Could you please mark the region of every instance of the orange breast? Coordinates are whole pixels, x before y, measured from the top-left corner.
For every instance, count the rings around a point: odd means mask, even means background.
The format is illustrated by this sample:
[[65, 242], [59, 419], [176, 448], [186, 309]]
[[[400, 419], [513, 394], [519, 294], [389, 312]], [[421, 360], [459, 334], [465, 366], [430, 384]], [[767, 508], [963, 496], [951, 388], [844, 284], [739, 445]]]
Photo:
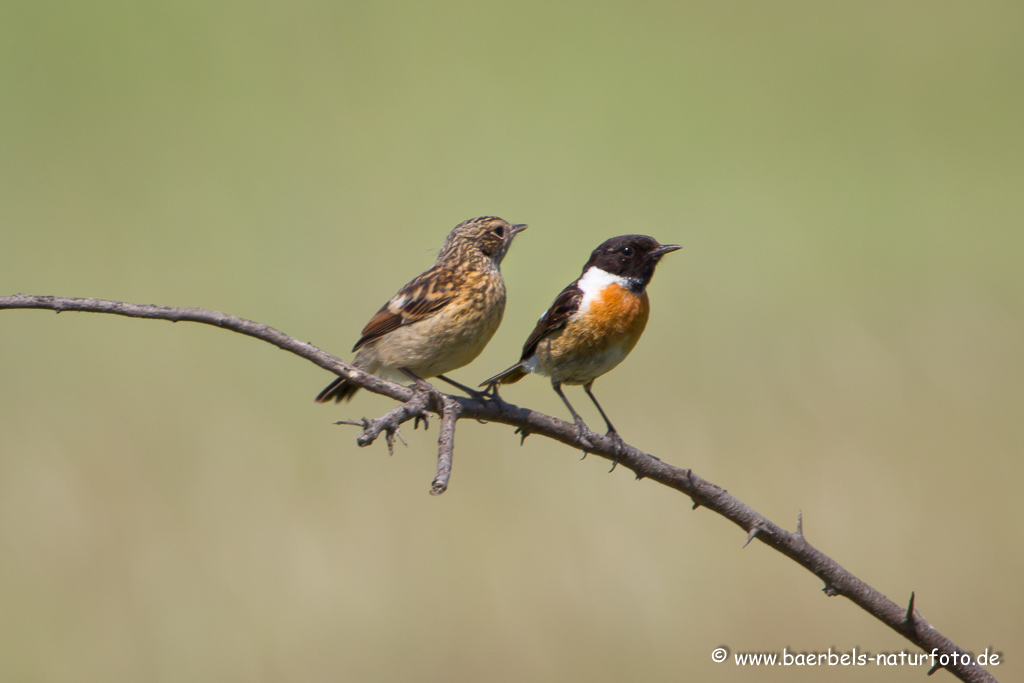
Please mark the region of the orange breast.
[[595, 297], [590, 303], [589, 308], [584, 314], [588, 324], [597, 335], [610, 337], [609, 341], [627, 342], [631, 348], [642, 333], [647, 323], [649, 315], [649, 300], [646, 292], [639, 295], [617, 284], [610, 284], [603, 289], [599, 297]]
[[571, 384], [584, 384], [613, 369], [629, 354], [641, 336], [649, 317], [649, 301], [646, 294], [637, 295], [616, 284], [605, 286], [600, 295], [591, 299], [587, 308], [569, 320], [562, 330], [539, 343], [535, 353], [538, 372], [556, 381]]

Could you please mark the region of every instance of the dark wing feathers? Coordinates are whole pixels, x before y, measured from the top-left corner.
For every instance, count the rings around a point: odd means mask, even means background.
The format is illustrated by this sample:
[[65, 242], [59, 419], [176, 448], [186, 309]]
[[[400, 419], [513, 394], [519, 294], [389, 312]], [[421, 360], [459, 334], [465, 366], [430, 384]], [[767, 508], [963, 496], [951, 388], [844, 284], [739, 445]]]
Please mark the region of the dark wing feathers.
[[403, 326], [430, 317], [455, 298], [454, 288], [447, 274], [435, 268], [431, 268], [407, 284], [372, 317], [362, 331], [362, 335], [353, 348], [354, 352], [365, 344], [381, 337]]
[[578, 288], [578, 280], [570, 284], [559, 294], [546, 312], [542, 315], [537, 324], [525, 343], [520, 361], [504, 371], [480, 384], [480, 386], [515, 383], [530, 373], [525, 367], [526, 362], [534, 353], [539, 342], [551, 334], [562, 328], [578, 309], [584, 293]]
[[584, 293], [579, 289], [576, 280], [561, 292], [541, 318], [524, 344], [521, 360], [525, 360], [532, 356], [538, 343], [549, 335], [563, 327], [569, 319], [579, 308]]
[[364, 328], [361, 336], [352, 349], [353, 353], [366, 343], [382, 336], [400, 327], [403, 323], [403, 316], [392, 313], [386, 303], [370, 320]]

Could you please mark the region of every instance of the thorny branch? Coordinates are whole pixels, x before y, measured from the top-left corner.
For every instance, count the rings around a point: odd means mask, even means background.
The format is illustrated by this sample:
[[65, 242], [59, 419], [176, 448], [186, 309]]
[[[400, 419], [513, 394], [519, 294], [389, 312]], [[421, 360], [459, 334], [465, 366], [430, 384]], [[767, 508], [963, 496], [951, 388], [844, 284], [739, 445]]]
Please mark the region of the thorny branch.
[[417, 421], [422, 420], [426, 423], [428, 412], [427, 407], [432, 396], [426, 392], [417, 392], [411, 399], [401, 404], [381, 417], [372, 420], [365, 417], [358, 421], [344, 420], [334, 423], [359, 426], [363, 427], [363, 432], [357, 439], [357, 444], [363, 448], [371, 444], [384, 432], [389, 453], [393, 455], [393, 443], [396, 436], [405, 444], [399, 428], [401, 424], [413, 419]]
[[[140, 305], [115, 301], [17, 294], [0, 298], [0, 309], [24, 308], [105, 313], [142, 318], [207, 323], [266, 341], [359, 384], [363, 388], [399, 401], [401, 405], [380, 418], [352, 423], [364, 427], [358, 445], [369, 445], [384, 432], [390, 450], [401, 423], [425, 418], [425, 410], [441, 415], [437, 472], [430, 492], [436, 495], [446, 490], [451, 471], [456, 421], [466, 418], [515, 426], [520, 433], [542, 435], [577, 449], [584, 448], [578, 443], [575, 424], [503, 401], [498, 397], [483, 399], [455, 396], [403, 386], [372, 376], [308, 343], [301, 342], [267, 325], [205, 309]], [[944, 667], [961, 680], [972, 683], [994, 683], [996, 679], [980, 665], [964, 662], [965, 651], [936, 630], [919, 612], [913, 592], [908, 607], [901, 607], [808, 543], [802, 532], [802, 517], [798, 516], [796, 532], [786, 531], [716, 485], [697, 476], [690, 470], [672, 466], [627, 444], [620, 447], [605, 435], [587, 431], [583, 440], [590, 443], [586, 451], [617, 463], [634, 472], [638, 480], [647, 478], [684, 493], [692, 499], [694, 509], [701, 506], [718, 513], [748, 532], [745, 545], [756, 539], [794, 560], [823, 581], [826, 596], [844, 596], [928, 653], [945, 654], [944, 666], [939, 658], [931, 672]]]

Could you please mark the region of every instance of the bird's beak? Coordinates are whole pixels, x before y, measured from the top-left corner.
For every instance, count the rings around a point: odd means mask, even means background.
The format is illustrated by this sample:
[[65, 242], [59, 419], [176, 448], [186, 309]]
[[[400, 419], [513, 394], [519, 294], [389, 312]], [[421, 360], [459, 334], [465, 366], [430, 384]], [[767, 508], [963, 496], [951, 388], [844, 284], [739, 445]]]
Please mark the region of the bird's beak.
[[526, 224], [516, 224], [511, 226], [510, 235], [511, 237], [527, 229], [528, 225]]
[[660, 259], [663, 255], [683, 248], [679, 245], [662, 245], [650, 252], [650, 256]]

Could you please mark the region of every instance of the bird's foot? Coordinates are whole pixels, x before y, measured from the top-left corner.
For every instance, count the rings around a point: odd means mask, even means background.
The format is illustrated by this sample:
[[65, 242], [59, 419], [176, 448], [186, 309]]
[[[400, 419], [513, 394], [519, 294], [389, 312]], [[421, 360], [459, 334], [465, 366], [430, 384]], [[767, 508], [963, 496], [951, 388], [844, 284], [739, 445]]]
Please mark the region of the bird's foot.
[[612, 429], [606, 433], [607, 437], [612, 440], [615, 455], [614, 457], [612, 466], [609, 472], [614, 471], [618, 463], [620, 458], [625, 452], [627, 447], [626, 444], [616, 430]]
[[498, 389], [499, 383], [493, 382], [485, 386], [487, 387], [481, 392], [476, 392], [485, 400], [489, 400], [502, 401]]
[[475, 400], [483, 402], [489, 400], [490, 395], [489, 393], [493, 385], [489, 385], [484, 391], [478, 391], [467, 386], [461, 383], [451, 379], [444, 375], [438, 375], [437, 377], [447, 383], [465, 393]]
[[581, 417], [577, 416], [574, 419], [576, 427], [576, 436], [574, 443], [583, 447], [585, 457], [588, 451], [594, 445], [585, 437], [585, 433], [589, 430]]
[[430, 393], [439, 391], [435, 387], [424, 380], [420, 378], [415, 378], [413, 385], [409, 388], [412, 388], [419, 392], [430, 394]]
[[626, 444], [616, 430], [612, 429], [606, 433], [606, 436], [612, 440], [616, 453], [620, 454], [624, 452], [626, 448]]
[[440, 392], [432, 385], [407, 368], [401, 366], [398, 370], [411, 380], [413, 381], [413, 385], [410, 387], [418, 392], [426, 394], [440, 394]]

